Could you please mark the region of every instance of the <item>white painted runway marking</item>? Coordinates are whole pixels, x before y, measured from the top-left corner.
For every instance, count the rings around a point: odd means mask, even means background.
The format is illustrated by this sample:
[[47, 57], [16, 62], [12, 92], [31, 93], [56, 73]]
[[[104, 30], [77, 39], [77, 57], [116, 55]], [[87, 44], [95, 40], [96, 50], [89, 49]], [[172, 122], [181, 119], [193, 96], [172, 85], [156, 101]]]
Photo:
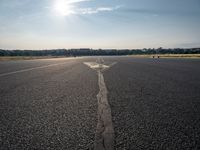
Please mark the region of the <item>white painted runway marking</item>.
[[113, 63], [110, 65], [105, 65], [101, 63], [93, 62], [86, 62], [83, 64], [85, 64], [91, 68], [96, 70], [98, 74], [99, 93], [98, 93], [97, 97], [98, 103], [98, 120], [96, 132], [95, 137], [94, 149], [97, 150], [113, 150], [114, 148], [114, 130], [113, 126], [112, 121], [111, 109], [107, 99], [107, 93], [108, 93], [105, 82], [104, 81], [103, 71], [107, 70], [107, 69], [117, 63]]
[[90, 68], [98, 70], [98, 69], [103, 68], [109, 68], [109, 66], [101, 64], [99, 64], [95, 62], [85, 62], [84, 64], [88, 65]]
[[34, 70], [39, 69], [50, 67], [60, 65], [68, 63], [66, 62], [64, 63], [60, 63], [48, 65], [37, 67], [25, 69], [11, 72], [7, 73], [4, 73], [0, 74], [0, 77], [6, 76], [14, 74], [21, 73]]

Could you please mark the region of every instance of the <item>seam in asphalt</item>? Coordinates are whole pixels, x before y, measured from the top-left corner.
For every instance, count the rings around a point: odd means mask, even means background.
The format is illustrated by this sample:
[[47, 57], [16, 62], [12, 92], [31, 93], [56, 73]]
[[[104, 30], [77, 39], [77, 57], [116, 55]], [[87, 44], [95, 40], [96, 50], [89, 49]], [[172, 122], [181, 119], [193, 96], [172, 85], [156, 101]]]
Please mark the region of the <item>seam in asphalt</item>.
[[[115, 64], [117, 63], [115, 62], [113, 63], [108, 66], [101, 63], [95, 62], [85, 62], [84, 64], [97, 71], [98, 78], [99, 92], [97, 95], [98, 109], [98, 121], [95, 136], [94, 146], [94, 150], [114, 150], [114, 139], [115, 135], [114, 134], [114, 130], [112, 120], [111, 109], [109, 104], [108, 101], [107, 95], [108, 93], [104, 79], [103, 72], [104, 71], [105, 71]], [[101, 60], [101, 61], [105, 62], [102, 60]]]
[[104, 83], [104, 78], [102, 73], [101, 70], [98, 70], [98, 82], [100, 91], [99, 92], [97, 96], [98, 104], [98, 120], [96, 132], [95, 136], [95, 140], [94, 149], [97, 150], [113, 150], [114, 148], [114, 131], [112, 122], [111, 109], [107, 99], [107, 93], [108, 93], [105, 82]]

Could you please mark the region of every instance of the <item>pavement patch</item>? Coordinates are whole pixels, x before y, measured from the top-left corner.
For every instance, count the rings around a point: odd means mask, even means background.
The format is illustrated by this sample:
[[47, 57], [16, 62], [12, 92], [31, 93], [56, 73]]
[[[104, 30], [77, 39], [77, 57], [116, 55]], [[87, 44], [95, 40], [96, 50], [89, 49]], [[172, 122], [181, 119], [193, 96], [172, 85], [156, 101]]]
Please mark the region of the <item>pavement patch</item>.
[[107, 99], [107, 95], [108, 93], [105, 82], [104, 81], [103, 71], [107, 70], [111, 66], [115, 64], [115, 63], [110, 64], [112, 65], [104, 65], [103, 63], [99, 62], [85, 62], [84, 64], [97, 71], [98, 75], [99, 92], [97, 96], [98, 104], [98, 120], [96, 132], [95, 137], [94, 149], [97, 150], [113, 150], [114, 148], [114, 130], [112, 120], [111, 109]]

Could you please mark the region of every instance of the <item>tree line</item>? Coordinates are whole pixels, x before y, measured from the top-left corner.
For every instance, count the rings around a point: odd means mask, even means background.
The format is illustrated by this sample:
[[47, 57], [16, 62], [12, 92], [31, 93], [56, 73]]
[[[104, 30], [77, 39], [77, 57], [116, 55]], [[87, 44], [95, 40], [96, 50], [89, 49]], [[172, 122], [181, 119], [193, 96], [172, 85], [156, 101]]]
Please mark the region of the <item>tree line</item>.
[[0, 49], [0, 56], [104, 56], [109, 55], [107, 56], [118, 55], [136, 55], [155, 54], [200, 54], [200, 48], [189, 48], [185, 49], [183, 48], [165, 49], [161, 47], [157, 49], [145, 49], [147, 48], [141, 49], [123, 49], [119, 50], [115, 49], [91, 49], [87, 48], [79, 49], [61, 49], [43, 50], [6, 50]]

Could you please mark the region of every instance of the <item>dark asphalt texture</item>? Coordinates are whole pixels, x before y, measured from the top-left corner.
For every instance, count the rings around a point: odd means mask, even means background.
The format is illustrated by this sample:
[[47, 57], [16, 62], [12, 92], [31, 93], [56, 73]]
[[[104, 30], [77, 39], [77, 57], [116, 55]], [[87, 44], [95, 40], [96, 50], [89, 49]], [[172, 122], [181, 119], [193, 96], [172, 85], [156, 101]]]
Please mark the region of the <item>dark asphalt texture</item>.
[[20, 73], [7, 76], [0, 78], [0, 115], [1, 123], [0, 127], [1, 139], [1, 149], [5, 150], [8, 149], [16, 150], [29, 149], [86, 149], [92, 145], [94, 140], [97, 121], [97, 108], [96, 95], [98, 92], [98, 86], [95, 72], [84, 65], [78, 60], [48, 60], [21, 61], [17, 61], [16, 65], [12, 62], [8, 62], [9, 68], [17, 68], [21, 64], [20, 69], [25, 68], [30, 64], [30, 67], [40, 66], [50, 64], [59, 63], [66, 61], [66, 64]]
[[164, 150], [168, 149], [172, 150], [176, 149], [180, 150], [191, 149], [200, 149], [200, 60], [184, 59], [146, 59], [123, 58], [115, 60], [120, 62], [105, 73], [105, 81], [107, 85], [109, 93], [109, 102], [111, 106], [113, 121], [116, 137], [116, 150], [128, 149], [126, 150], [153, 149]]
[[[0, 77], [0, 149], [4, 150], [43, 149], [63, 149], [72, 150], [81, 149], [86, 150], [93, 146], [97, 122], [97, 100], [96, 96], [99, 92], [97, 75], [95, 71], [83, 64], [83, 62], [96, 61], [97, 57], [88, 57], [86, 58], [62, 59], [34, 60], [22, 61], [12, 61], [0, 62], [0, 74], [31, 68], [53, 64], [66, 63], [55, 66], [51, 66], [47, 67]], [[144, 58], [122, 57], [103, 57], [106, 64], [118, 62], [103, 74], [108, 91], [108, 100], [111, 107], [114, 130], [115, 130], [115, 150], [164, 149], [200, 149], [200, 63], [200, 59], [158, 59]]]

